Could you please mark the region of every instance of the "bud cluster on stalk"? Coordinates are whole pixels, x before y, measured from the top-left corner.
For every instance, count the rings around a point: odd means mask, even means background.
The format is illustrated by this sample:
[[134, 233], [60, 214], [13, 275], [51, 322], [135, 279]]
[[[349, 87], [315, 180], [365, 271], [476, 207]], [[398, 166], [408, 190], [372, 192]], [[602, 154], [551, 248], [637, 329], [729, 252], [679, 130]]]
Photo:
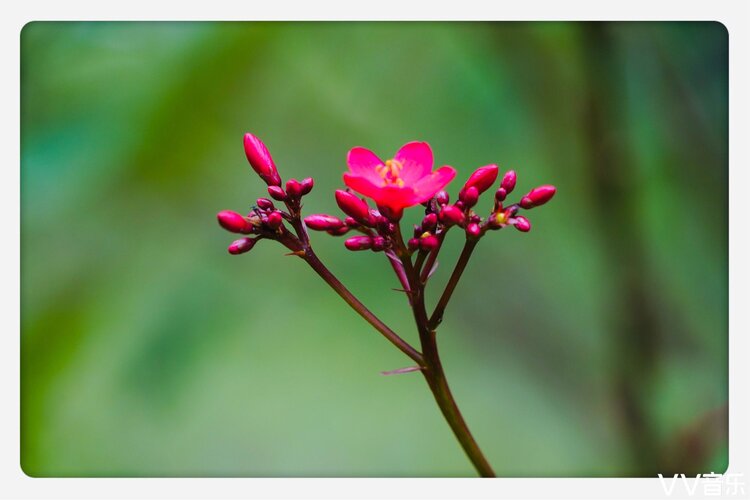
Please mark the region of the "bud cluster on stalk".
[[527, 218], [518, 214], [521, 209], [528, 209], [543, 205], [553, 197], [556, 190], [554, 186], [546, 185], [535, 188], [521, 198], [520, 202], [504, 206], [507, 196], [513, 192], [517, 181], [516, 171], [510, 170], [504, 174], [499, 185], [494, 194], [494, 201], [491, 213], [484, 218], [474, 211], [482, 194], [490, 190], [498, 177], [499, 167], [491, 164], [479, 168], [473, 172], [459, 192], [457, 201], [451, 205], [449, 195], [443, 190], [425, 204], [427, 215], [421, 225], [415, 226], [414, 237], [409, 240], [408, 247], [412, 250], [431, 250], [441, 240], [436, 237], [454, 226], [463, 229], [467, 239], [478, 239], [488, 230], [496, 230], [510, 225], [522, 232], [528, 232], [532, 226]]
[[[485, 217], [480, 216], [474, 210], [483, 194], [491, 189], [498, 177], [499, 169], [497, 165], [492, 164], [478, 168], [472, 173], [458, 194], [457, 200], [451, 204], [449, 194], [441, 190], [431, 199], [424, 203], [425, 215], [421, 223], [414, 226], [413, 236], [407, 241], [407, 248], [412, 252], [420, 251], [431, 252], [440, 246], [443, 233], [454, 226], [463, 229], [467, 239], [479, 239], [488, 230], [497, 230], [511, 225], [521, 232], [530, 232], [531, 225], [528, 219], [518, 213], [523, 209], [529, 209], [545, 204], [555, 195], [555, 186], [546, 185], [535, 188], [522, 197], [519, 202], [504, 206], [507, 197], [515, 190], [517, 179], [516, 171], [510, 170], [504, 174], [494, 194], [492, 213]], [[394, 226], [392, 219], [384, 216], [376, 209], [371, 209], [365, 200], [346, 190], [338, 190], [335, 195], [337, 204], [347, 217], [343, 219], [327, 214], [315, 214], [305, 218], [305, 223], [311, 230], [324, 231], [337, 237], [354, 230], [362, 234], [350, 237], [345, 242], [345, 248], [354, 251], [369, 250], [378, 251], [387, 250], [396, 246], [393, 240]]]
[[[230, 244], [228, 250], [232, 255], [248, 252], [261, 239], [276, 239], [297, 254], [304, 248], [300, 238], [307, 241], [304, 230], [322, 231], [334, 236], [342, 236], [352, 232], [358, 233], [344, 240], [344, 248], [353, 251], [395, 252], [401, 242], [397, 225], [400, 219], [383, 207], [371, 208], [367, 201], [347, 189], [335, 191], [336, 203], [343, 213], [343, 217], [326, 214], [314, 214], [301, 218], [301, 199], [313, 189], [313, 178], [282, 180], [271, 155], [263, 142], [250, 133], [244, 135], [245, 154], [253, 170], [266, 184], [269, 198], [258, 198], [247, 216], [233, 211], [222, 211], [217, 215], [220, 226], [231, 232], [246, 235]], [[509, 170], [502, 177], [495, 191], [491, 213], [484, 218], [475, 211], [483, 194], [491, 190], [498, 177], [499, 169], [497, 165], [491, 164], [476, 169], [469, 177], [459, 192], [456, 201], [452, 203], [449, 194], [443, 190], [438, 191], [432, 198], [423, 203], [425, 214], [420, 224], [415, 225], [412, 237], [405, 243], [410, 252], [436, 252], [441, 244], [445, 233], [452, 228], [460, 228], [468, 240], [480, 239], [488, 230], [497, 230], [511, 225], [521, 232], [530, 232], [531, 222], [518, 212], [544, 205], [555, 195], [556, 187], [544, 184], [531, 190], [514, 203], [508, 204], [507, 197], [514, 191], [517, 181], [516, 171]], [[285, 223], [292, 226], [297, 236], [285, 227]], [[274, 202], [284, 205], [278, 209]]]
[[324, 231], [333, 236], [341, 236], [351, 231], [355, 231], [361, 234], [347, 238], [344, 243], [346, 249], [353, 251], [371, 250], [375, 252], [379, 252], [390, 249], [392, 245], [391, 237], [396, 229], [394, 222], [380, 213], [378, 209], [371, 209], [366, 201], [347, 190], [336, 190], [335, 195], [336, 203], [346, 216], [343, 220], [337, 217], [326, 214], [314, 214], [304, 218], [305, 225], [310, 229], [318, 231]]
[[[229, 253], [234, 255], [249, 252], [260, 239], [275, 239], [296, 252], [300, 247], [298, 239], [292, 235], [284, 225], [284, 220], [290, 220], [291, 215], [282, 209], [276, 207], [273, 201], [267, 198], [258, 198], [255, 204], [247, 215], [227, 210], [218, 213], [217, 218], [220, 225], [228, 231], [241, 234], [254, 235], [255, 237], [243, 237], [231, 243], [228, 248]], [[314, 182], [312, 178], [306, 178], [302, 180], [289, 179], [283, 188], [281, 178], [274, 162], [265, 144], [253, 134], [246, 133], [243, 140], [244, 149], [248, 161], [255, 172], [268, 186], [267, 190], [270, 197], [278, 202], [283, 202], [287, 209], [293, 211], [299, 210], [302, 197], [313, 190]]]

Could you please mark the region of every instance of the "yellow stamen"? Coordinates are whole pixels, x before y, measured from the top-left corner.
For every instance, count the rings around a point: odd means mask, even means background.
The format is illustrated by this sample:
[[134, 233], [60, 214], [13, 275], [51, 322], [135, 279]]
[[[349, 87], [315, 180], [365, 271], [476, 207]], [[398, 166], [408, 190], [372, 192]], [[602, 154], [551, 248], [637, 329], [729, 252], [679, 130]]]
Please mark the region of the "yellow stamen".
[[404, 182], [400, 177], [400, 173], [403, 168], [402, 164], [396, 160], [390, 159], [385, 162], [385, 164], [376, 167], [376, 171], [385, 182], [388, 185], [394, 184], [399, 187], [404, 187]]

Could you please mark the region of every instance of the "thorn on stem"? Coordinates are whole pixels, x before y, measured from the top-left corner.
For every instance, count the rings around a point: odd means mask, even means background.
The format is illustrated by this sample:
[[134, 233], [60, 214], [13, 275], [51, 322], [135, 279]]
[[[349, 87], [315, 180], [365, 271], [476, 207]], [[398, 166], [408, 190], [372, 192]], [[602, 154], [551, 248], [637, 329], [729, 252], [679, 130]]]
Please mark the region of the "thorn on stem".
[[382, 371], [381, 374], [386, 376], [413, 372], [416, 371], [421, 371], [421, 367], [417, 366], [410, 366], [408, 367], [403, 368], [387, 371]]

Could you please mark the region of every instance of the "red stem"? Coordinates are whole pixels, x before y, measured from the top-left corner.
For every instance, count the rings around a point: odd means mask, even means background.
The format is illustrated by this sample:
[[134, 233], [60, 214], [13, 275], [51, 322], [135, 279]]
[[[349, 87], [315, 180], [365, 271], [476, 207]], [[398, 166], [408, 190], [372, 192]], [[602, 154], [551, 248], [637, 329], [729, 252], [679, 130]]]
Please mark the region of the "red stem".
[[478, 241], [467, 239], [459, 258], [442, 294], [428, 323], [429, 329], [435, 329], [442, 321], [444, 312], [459, 280], [469, 260]]
[[[398, 247], [397, 252], [403, 263], [412, 288], [412, 308], [420, 339], [423, 353], [424, 366], [422, 372], [444, 417], [469, 459], [482, 477], [496, 477], [493, 470], [470, 431], [457, 405], [448, 385], [438, 352], [435, 330], [429, 326], [424, 300], [424, 285], [420, 279], [419, 270], [412, 265], [410, 256], [404, 245], [398, 224], [395, 236], [395, 242]], [[467, 261], [471, 252], [464, 257]], [[460, 265], [465, 268], [466, 261]], [[456, 281], [460, 275], [459, 271]]]

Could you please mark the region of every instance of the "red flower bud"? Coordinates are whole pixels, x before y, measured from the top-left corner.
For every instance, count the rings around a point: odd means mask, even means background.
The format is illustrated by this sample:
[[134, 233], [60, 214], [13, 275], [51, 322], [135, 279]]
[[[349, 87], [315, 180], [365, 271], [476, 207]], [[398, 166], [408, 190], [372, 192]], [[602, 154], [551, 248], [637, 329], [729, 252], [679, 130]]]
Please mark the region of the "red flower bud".
[[464, 219], [464, 215], [461, 209], [453, 205], [445, 205], [442, 209], [439, 215], [440, 221], [447, 225], [461, 224]]
[[264, 210], [270, 210], [274, 208], [274, 205], [272, 201], [266, 198], [257, 198], [256, 203], [257, 207]]
[[310, 229], [319, 231], [339, 229], [344, 226], [344, 222], [333, 216], [325, 214], [316, 214], [305, 217], [304, 221], [305, 225]]
[[497, 190], [495, 194], [495, 198], [498, 203], [502, 202], [506, 199], [507, 195], [507, 190], [502, 187]]
[[347, 191], [341, 190], [336, 190], [335, 195], [336, 202], [342, 211], [363, 225], [370, 225], [370, 213], [368, 205], [362, 200], [355, 195]]
[[479, 191], [476, 186], [471, 186], [463, 190], [462, 190], [459, 196], [460, 201], [467, 207], [471, 208], [477, 203], [479, 195]]
[[262, 179], [267, 185], [281, 186], [281, 180], [269, 151], [261, 140], [252, 134], [246, 133], [244, 137], [244, 147], [247, 158], [250, 164], [254, 170]]
[[417, 238], [412, 238], [408, 240], [407, 245], [409, 249], [413, 251], [419, 248], [420, 240]]
[[504, 174], [504, 176], [501, 182], [501, 188], [505, 190], [505, 195], [510, 194], [513, 190], [516, 184], [517, 176], [515, 171], [511, 170]]
[[247, 219], [237, 212], [231, 211], [222, 211], [217, 214], [217, 218], [220, 225], [225, 229], [231, 232], [248, 234], [252, 232], [253, 226]]
[[438, 216], [434, 213], [430, 213], [425, 216], [422, 221], [421, 226], [422, 231], [430, 231], [434, 230], [437, 224], [438, 220]]
[[351, 228], [345, 225], [336, 229], [331, 229], [326, 231], [329, 235], [336, 236], [341, 236], [349, 232]]
[[386, 239], [381, 236], [377, 236], [372, 239], [372, 250], [376, 252], [379, 252], [384, 250], [386, 245]]
[[369, 236], [363, 235], [350, 237], [345, 242], [345, 247], [352, 251], [357, 251], [366, 250], [371, 248], [373, 243], [373, 239]]
[[441, 190], [435, 195], [435, 199], [438, 205], [439, 207], [448, 203], [450, 199], [449, 194], [445, 191]]
[[288, 196], [294, 199], [300, 198], [302, 194], [302, 186], [300, 182], [295, 179], [289, 179], [286, 184], [286, 192]]
[[549, 201], [554, 195], [556, 191], [555, 187], [551, 185], [544, 185], [533, 189], [525, 196], [521, 199], [520, 206], [525, 209], [528, 209], [542, 205]]
[[313, 178], [309, 177], [302, 180], [301, 183], [302, 190], [301, 195], [305, 195], [309, 193], [313, 189], [314, 183], [314, 182]]
[[493, 164], [481, 167], [474, 171], [467, 181], [464, 186], [464, 190], [466, 190], [470, 187], [476, 187], [479, 194], [487, 190], [496, 180], [498, 173], [498, 166]]
[[268, 187], [268, 192], [270, 196], [274, 199], [278, 201], [282, 201], [286, 200], [287, 196], [283, 189], [279, 186], [272, 185]]
[[247, 252], [251, 250], [255, 244], [257, 240], [250, 238], [245, 237], [237, 240], [231, 243], [228, 248], [228, 252], [233, 255], [241, 254]]
[[269, 214], [266, 222], [269, 227], [274, 230], [278, 229], [281, 225], [283, 221], [282, 213], [275, 211]]
[[466, 234], [471, 237], [474, 238], [478, 237], [481, 233], [481, 229], [479, 225], [479, 224], [473, 222], [469, 224], [468, 224], [466, 228]]
[[522, 232], [527, 232], [531, 230], [531, 225], [528, 219], [523, 216], [517, 216], [514, 220], [514, 225], [516, 229]]
[[428, 251], [434, 250], [439, 244], [437, 237], [431, 234], [426, 235], [428, 236], [422, 236], [419, 240], [419, 247], [421, 250]]

